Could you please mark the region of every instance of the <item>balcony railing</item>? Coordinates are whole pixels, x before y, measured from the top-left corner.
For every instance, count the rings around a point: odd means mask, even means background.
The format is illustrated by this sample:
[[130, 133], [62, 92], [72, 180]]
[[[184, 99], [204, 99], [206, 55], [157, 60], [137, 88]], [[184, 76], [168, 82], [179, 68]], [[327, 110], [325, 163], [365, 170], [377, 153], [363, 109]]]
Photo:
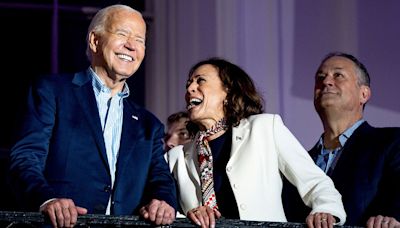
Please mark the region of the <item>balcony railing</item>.
[[[92, 227], [97, 227], [101, 228], [106, 227], [155, 227], [155, 226], [141, 219], [137, 216], [115, 216], [107, 215], [92, 214], [88, 215], [79, 216], [75, 227], [83, 227], [87, 228]], [[39, 212], [24, 212], [4, 211], [0, 211], [0, 227], [15, 228], [25, 227], [36, 228], [43, 227], [43, 225], [50, 224], [47, 218]], [[306, 224], [300, 223], [292, 223], [270, 222], [247, 221], [230, 219], [218, 219], [216, 223], [216, 227], [269, 227], [278, 228], [282, 227], [291, 228], [300, 228], [306, 227]], [[198, 227], [185, 218], [178, 218], [174, 223], [168, 226], [160, 226], [163, 227]], [[343, 228], [351, 226], [336, 226]]]
[[[153, 227], [155, 226], [143, 220], [136, 216], [117, 216], [92, 214], [90, 215], [85, 215], [79, 216], [75, 227], [146, 227]], [[22, 212], [0, 211], [0, 227], [34, 227], [41, 227], [49, 222], [45, 216], [37, 212]], [[305, 224], [295, 223], [262, 222], [250, 221], [245, 221], [229, 219], [218, 219], [216, 226], [219, 227], [294, 227], [292, 228], [301, 227], [305, 227]], [[171, 225], [162, 227], [198, 227], [185, 218], [179, 218]]]

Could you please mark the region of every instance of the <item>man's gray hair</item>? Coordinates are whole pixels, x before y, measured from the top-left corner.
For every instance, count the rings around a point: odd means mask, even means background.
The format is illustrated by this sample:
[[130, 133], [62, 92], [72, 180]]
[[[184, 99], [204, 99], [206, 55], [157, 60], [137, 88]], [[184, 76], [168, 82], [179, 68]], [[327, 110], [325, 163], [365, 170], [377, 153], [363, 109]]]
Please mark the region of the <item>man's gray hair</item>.
[[86, 54], [90, 62], [92, 55], [89, 45], [90, 41], [90, 33], [93, 32], [97, 33], [101, 33], [105, 32], [106, 27], [105, 29], [106, 24], [113, 12], [117, 11], [121, 11], [123, 10], [133, 12], [138, 14], [142, 16], [142, 14], [138, 11], [134, 9], [129, 6], [120, 4], [116, 4], [104, 8], [98, 11], [93, 18], [88, 28], [88, 30], [86, 38], [87, 43]]

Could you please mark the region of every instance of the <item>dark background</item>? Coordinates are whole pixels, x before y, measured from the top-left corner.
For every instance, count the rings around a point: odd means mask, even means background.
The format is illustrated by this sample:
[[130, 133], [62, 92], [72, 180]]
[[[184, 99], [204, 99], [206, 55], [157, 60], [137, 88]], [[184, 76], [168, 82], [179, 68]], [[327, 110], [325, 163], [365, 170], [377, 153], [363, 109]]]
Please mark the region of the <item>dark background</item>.
[[[5, 182], [7, 176], [8, 162], [8, 153], [14, 142], [15, 130], [17, 126], [26, 97], [29, 84], [41, 74], [73, 72], [84, 70], [90, 65], [85, 55], [86, 45], [86, 35], [90, 20], [97, 10], [106, 6], [118, 3], [129, 5], [140, 11], [144, 11], [144, 0], [117, 1], [95, 0], [62, 0], [58, 1], [44, 0], [0, 0], [0, 42], [1, 46], [0, 71], [1, 82], [0, 91], [1, 112], [0, 127], [0, 210], [9, 210], [14, 209], [10, 195], [10, 191]], [[131, 93], [137, 103], [144, 105], [144, 70], [143, 63], [136, 75], [128, 80]], [[54, 18], [54, 9], [58, 9], [58, 22]]]

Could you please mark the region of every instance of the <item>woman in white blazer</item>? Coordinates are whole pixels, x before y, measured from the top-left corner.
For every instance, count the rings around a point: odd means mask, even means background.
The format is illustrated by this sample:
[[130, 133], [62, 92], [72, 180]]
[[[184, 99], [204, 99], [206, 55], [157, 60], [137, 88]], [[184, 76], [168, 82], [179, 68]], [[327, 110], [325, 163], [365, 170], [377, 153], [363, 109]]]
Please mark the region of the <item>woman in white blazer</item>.
[[312, 208], [312, 212], [305, 220], [310, 227], [315, 226], [330, 227], [334, 224], [344, 224], [346, 216], [339, 192], [335, 188], [332, 181], [316, 166], [303, 147], [285, 126], [279, 115], [263, 114], [263, 102], [261, 97], [257, 92], [251, 78], [239, 67], [223, 59], [213, 58], [200, 62], [191, 68], [187, 85], [186, 99], [190, 122], [188, 126], [194, 135], [194, 140], [187, 144], [172, 148], [168, 153], [168, 161], [177, 183], [179, 200], [183, 213], [195, 223], [204, 227], [215, 227], [215, 219], [222, 217], [245, 220], [286, 222], [281, 196], [282, 190], [281, 172], [291, 183], [296, 186], [305, 204]]

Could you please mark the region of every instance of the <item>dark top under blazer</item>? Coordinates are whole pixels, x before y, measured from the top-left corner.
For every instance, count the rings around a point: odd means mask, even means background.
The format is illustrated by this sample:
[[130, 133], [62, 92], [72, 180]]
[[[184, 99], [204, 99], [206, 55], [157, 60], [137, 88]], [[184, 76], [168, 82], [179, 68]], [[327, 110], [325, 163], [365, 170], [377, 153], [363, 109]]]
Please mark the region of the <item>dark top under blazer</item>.
[[22, 128], [19, 140], [11, 150], [11, 172], [13, 181], [21, 194], [20, 198], [25, 210], [32, 210], [37, 211], [40, 205], [45, 201], [52, 198], [72, 198], [76, 205], [87, 208], [89, 213], [99, 213], [104, 214], [111, 193], [112, 202], [111, 213], [117, 215], [124, 215], [135, 214], [144, 203], [144, 199], [150, 199], [154, 198], [165, 201], [176, 209], [176, 194], [174, 182], [163, 156], [162, 139], [164, 135], [164, 127], [156, 117], [146, 110], [136, 105], [129, 97], [123, 100], [123, 120], [122, 133], [114, 189], [111, 191], [111, 180], [98, 110], [92, 86], [92, 77], [85, 72], [75, 74], [57, 75], [42, 78], [33, 84], [29, 92], [28, 101], [28, 108]]
[[[365, 226], [369, 217], [379, 215], [390, 216], [400, 220], [400, 128], [375, 128], [365, 122], [358, 127], [347, 141], [333, 171], [328, 174], [332, 179], [337, 189], [341, 194], [345, 210], [347, 214], [346, 225], [352, 225]], [[316, 145], [309, 152], [315, 162], [321, 149]], [[293, 213], [294, 203], [297, 200], [290, 200], [285, 206], [290, 208], [291, 213]]]

